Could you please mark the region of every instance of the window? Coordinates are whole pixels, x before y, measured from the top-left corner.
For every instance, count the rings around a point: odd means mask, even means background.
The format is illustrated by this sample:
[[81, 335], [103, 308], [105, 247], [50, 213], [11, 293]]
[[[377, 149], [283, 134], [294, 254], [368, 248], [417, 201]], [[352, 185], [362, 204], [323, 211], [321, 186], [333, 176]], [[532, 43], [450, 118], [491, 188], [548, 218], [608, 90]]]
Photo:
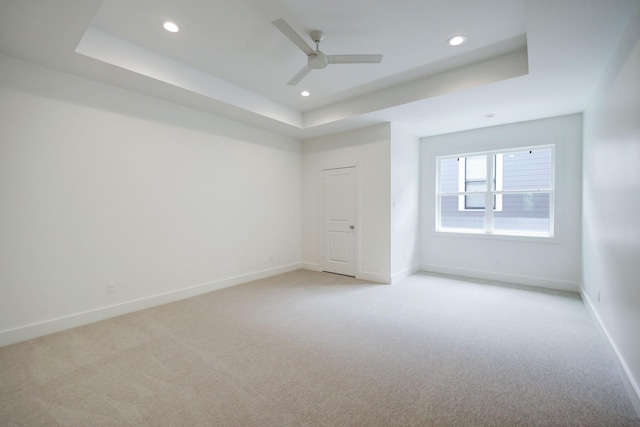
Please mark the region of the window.
[[527, 148], [437, 157], [436, 231], [448, 232], [494, 234], [548, 237], [553, 236], [554, 146], [539, 146]]

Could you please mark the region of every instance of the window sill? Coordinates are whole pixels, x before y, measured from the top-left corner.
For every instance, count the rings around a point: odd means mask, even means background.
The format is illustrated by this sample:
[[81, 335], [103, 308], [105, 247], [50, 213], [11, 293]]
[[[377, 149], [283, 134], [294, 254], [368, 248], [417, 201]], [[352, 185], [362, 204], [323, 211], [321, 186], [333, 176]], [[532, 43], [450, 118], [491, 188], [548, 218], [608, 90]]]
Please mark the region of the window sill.
[[560, 242], [558, 235], [553, 235], [546, 233], [517, 234], [505, 232], [495, 233], [487, 233], [483, 231], [463, 230], [453, 230], [433, 230], [431, 234], [438, 237], [470, 239], [500, 240], [509, 241], [519, 241], [540, 243], [555, 244]]

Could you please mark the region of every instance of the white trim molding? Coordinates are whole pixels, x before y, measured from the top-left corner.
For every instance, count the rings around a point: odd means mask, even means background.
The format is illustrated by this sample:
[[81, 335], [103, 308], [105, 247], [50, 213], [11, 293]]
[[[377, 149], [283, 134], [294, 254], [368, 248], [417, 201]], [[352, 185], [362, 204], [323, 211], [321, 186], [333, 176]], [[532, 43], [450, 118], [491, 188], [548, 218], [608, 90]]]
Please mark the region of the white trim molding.
[[355, 278], [367, 281], [372, 281], [377, 283], [390, 284], [391, 282], [391, 277], [375, 273], [371, 273], [367, 272], [357, 271]]
[[633, 376], [624, 358], [604, 325], [595, 308], [591, 300], [581, 286], [580, 294], [587, 310], [591, 316], [607, 347], [610, 352], [618, 370], [622, 381], [626, 389], [630, 399], [639, 418], [640, 418], [640, 386]]
[[392, 275], [391, 280], [391, 284], [396, 284], [420, 270], [420, 266], [418, 265], [414, 265]]
[[554, 279], [501, 273], [467, 269], [429, 264], [422, 264], [419, 269], [426, 272], [431, 272], [441, 274], [445, 274], [499, 282], [516, 284], [561, 291], [578, 293], [580, 288], [578, 282], [563, 281]]
[[301, 264], [302, 268], [308, 270], [312, 271], [321, 272], [322, 270], [322, 268], [320, 264], [308, 262], [302, 262]]
[[12, 329], [0, 331], [0, 347], [5, 346], [76, 327], [157, 306], [241, 284], [260, 279], [301, 269], [304, 267], [301, 262], [282, 266], [196, 285], [167, 293], [125, 302], [92, 310], [74, 314]]

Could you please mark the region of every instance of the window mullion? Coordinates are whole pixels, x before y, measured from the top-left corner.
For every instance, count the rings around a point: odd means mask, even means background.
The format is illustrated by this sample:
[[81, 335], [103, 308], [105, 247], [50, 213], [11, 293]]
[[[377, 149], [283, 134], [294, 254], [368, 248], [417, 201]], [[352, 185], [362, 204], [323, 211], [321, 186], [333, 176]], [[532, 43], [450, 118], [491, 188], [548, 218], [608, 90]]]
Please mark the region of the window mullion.
[[[465, 193], [466, 191], [465, 185], [466, 181], [466, 158], [461, 156], [458, 160], [458, 191], [461, 193]], [[465, 211], [466, 199], [466, 195], [460, 195], [458, 198], [458, 211]]]
[[486, 186], [487, 186], [485, 196], [485, 232], [489, 234], [493, 233], [493, 216], [494, 196], [494, 192], [493, 183], [495, 178], [493, 170], [493, 162], [494, 162], [492, 154], [487, 154], [486, 157], [487, 164], [487, 168], [486, 179], [487, 177]]

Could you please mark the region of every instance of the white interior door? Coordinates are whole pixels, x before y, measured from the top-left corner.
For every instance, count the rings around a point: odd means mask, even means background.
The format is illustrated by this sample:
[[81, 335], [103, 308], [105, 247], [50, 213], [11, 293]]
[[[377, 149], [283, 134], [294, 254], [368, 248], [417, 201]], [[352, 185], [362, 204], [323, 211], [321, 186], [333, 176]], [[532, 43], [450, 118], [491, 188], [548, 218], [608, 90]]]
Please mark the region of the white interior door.
[[355, 217], [355, 167], [323, 170], [323, 260], [322, 265], [323, 271], [346, 275], [355, 276], [355, 244], [356, 240]]

